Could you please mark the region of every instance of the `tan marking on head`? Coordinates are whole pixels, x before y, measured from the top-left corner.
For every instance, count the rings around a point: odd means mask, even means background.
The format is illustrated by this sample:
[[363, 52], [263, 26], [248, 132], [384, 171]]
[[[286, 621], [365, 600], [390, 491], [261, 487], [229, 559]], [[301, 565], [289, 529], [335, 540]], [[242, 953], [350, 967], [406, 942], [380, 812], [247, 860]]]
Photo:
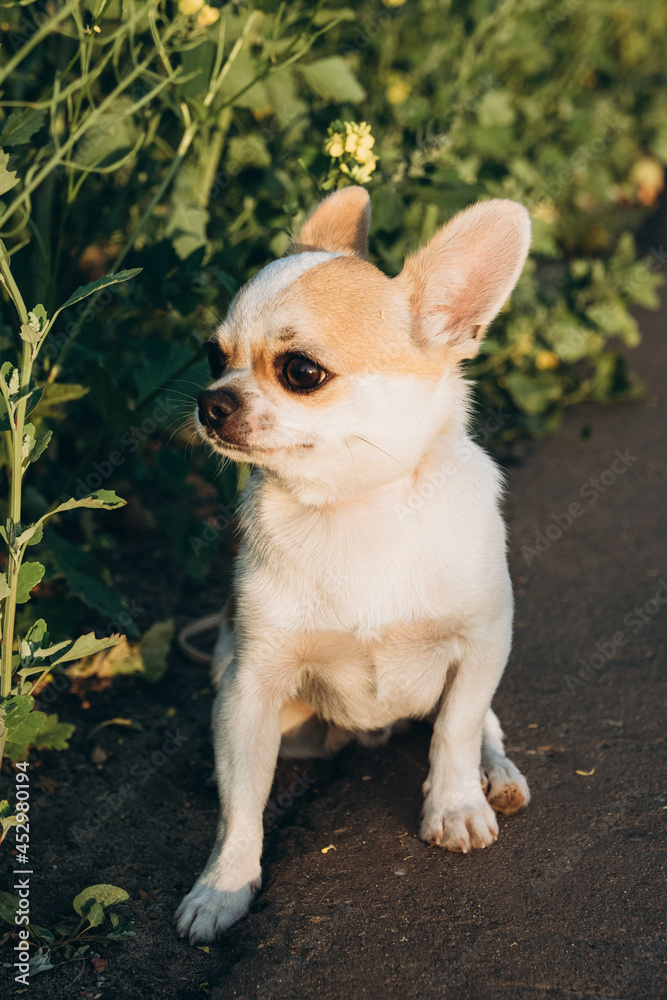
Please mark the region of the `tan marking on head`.
[[[408, 300], [394, 282], [369, 263], [353, 257], [341, 257], [329, 261], [305, 273], [271, 303], [274, 313], [294, 334], [290, 347], [317, 362], [335, 375], [350, 376], [375, 373], [435, 380], [442, 374], [442, 363], [427, 356], [414, 342], [411, 336], [411, 314]], [[277, 338], [256, 348], [253, 361], [258, 380], [275, 380], [275, 357], [285, 350], [286, 345]], [[300, 394], [303, 401], [333, 402], [343, 387], [333, 378], [330, 383], [311, 393]]]

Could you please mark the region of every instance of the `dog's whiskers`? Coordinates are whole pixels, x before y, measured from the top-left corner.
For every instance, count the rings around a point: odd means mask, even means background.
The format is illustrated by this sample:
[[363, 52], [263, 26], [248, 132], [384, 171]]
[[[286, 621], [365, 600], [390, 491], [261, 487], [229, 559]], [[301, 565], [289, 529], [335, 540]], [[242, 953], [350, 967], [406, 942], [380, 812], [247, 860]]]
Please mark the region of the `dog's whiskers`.
[[355, 437], [367, 444], [375, 448], [382, 453], [394, 461], [403, 468], [407, 472], [412, 471], [405, 466], [397, 459], [392, 455], [372, 442], [356, 434], [352, 436]]

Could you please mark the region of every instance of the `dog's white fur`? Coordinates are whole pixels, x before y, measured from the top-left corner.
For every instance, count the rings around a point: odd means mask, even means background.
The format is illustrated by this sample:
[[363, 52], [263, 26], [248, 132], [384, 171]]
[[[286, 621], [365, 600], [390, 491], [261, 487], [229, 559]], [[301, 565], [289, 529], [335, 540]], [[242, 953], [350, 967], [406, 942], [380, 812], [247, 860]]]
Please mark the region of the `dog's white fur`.
[[[456, 852], [489, 846], [499, 834], [494, 810], [511, 813], [529, 802], [528, 784], [504, 754], [501, 728], [489, 706], [511, 649], [512, 596], [505, 555], [505, 531], [498, 507], [500, 476], [492, 460], [467, 436], [467, 389], [457, 361], [475, 354], [484, 329], [506, 301], [524, 265], [530, 238], [527, 212], [512, 201], [488, 201], [459, 214], [407, 263], [399, 278], [388, 279], [362, 259], [368, 227], [368, 196], [358, 187], [329, 196], [302, 227], [293, 255], [269, 265], [241, 290], [214, 337], [230, 361], [212, 388], [233, 392], [241, 405], [219, 428], [200, 425], [201, 434], [223, 454], [256, 465], [242, 504], [243, 543], [236, 572], [237, 614], [233, 636], [224, 625], [213, 657], [219, 689], [213, 713], [216, 766], [221, 806], [218, 837], [207, 866], [177, 913], [178, 930], [194, 943], [211, 940], [244, 915], [261, 883], [262, 813], [269, 795], [278, 754], [305, 756], [330, 753], [353, 738], [380, 743], [399, 719], [430, 718], [434, 729], [420, 837]], [[273, 373], [273, 359], [286, 349], [313, 359], [331, 373], [331, 381], [307, 395], [291, 392]]]

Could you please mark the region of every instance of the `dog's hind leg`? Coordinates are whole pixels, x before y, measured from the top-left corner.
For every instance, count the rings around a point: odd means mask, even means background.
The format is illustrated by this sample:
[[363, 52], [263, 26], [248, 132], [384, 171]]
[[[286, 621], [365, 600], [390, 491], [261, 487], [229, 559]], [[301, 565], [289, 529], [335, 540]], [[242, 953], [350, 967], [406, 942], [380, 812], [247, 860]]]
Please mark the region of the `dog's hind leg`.
[[281, 730], [282, 736], [279, 756], [286, 758], [306, 759], [332, 756], [353, 739], [355, 734], [327, 722], [317, 715], [314, 708], [302, 702], [294, 700], [285, 704], [280, 710]]
[[503, 743], [504, 737], [498, 718], [493, 711], [489, 708], [483, 725], [481, 766], [487, 782], [486, 795], [489, 803], [495, 811], [508, 816], [529, 804], [530, 793], [526, 780], [512, 761], [506, 757]]

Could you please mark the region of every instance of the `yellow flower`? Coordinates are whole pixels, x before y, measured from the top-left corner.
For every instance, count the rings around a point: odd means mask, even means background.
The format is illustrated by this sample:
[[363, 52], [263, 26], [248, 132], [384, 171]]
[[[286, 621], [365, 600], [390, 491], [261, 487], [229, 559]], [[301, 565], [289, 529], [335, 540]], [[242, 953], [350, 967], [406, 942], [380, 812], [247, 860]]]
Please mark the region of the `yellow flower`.
[[346, 163], [341, 163], [339, 168], [341, 172], [351, 177], [356, 183], [363, 184], [369, 183], [371, 173], [374, 171], [378, 157], [373, 157], [373, 162], [362, 165], [353, 164], [350, 168]]
[[220, 16], [220, 10], [212, 7], [208, 5], [204, 5], [197, 18], [197, 28], [205, 28], [210, 26], [216, 22]]
[[[343, 122], [344, 134], [339, 122], [334, 123], [324, 144], [324, 151], [333, 158], [343, 161], [333, 167], [326, 181], [328, 189], [336, 184], [337, 170], [360, 184], [368, 183], [378, 161], [378, 157], [371, 151], [376, 141], [371, 134], [371, 126], [365, 122]], [[341, 128], [341, 131], [332, 131], [333, 127]]]
[[407, 0], [383, 0], [384, 6], [393, 7], [398, 7], [403, 5]]
[[342, 134], [335, 132], [325, 144], [324, 151], [333, 158], [336, 158], [342, 156], [344, 151], [344, 144]]
[[558, 367], [558, 357], [554, 352], [546, 350], [542, 350], [537, 353], [535, 360], [536, 367], [541, 370], [552, 369]]
[[351, 153], [359, 163], [365, 164], [371, 160], [373, 154], [370, 152], [375, 143], [375, 139], [370, 133], [371, 126], [365, 122], [359, 123], [345, 122], [346, 135], [345, 140], [345, 152]]
[[187, 15], [195, 15], [204, 5], [204, 0], [179, 0], [178, 7], [180, 13]]
[[387, 100], [392, 104], [398, 105], [404, 103], [407, 99], [411, 91], [411, 86], [408, 80], [402, 74], [396, 73], [391, 73], [389, 79], [389, 84], [386, 92]]

